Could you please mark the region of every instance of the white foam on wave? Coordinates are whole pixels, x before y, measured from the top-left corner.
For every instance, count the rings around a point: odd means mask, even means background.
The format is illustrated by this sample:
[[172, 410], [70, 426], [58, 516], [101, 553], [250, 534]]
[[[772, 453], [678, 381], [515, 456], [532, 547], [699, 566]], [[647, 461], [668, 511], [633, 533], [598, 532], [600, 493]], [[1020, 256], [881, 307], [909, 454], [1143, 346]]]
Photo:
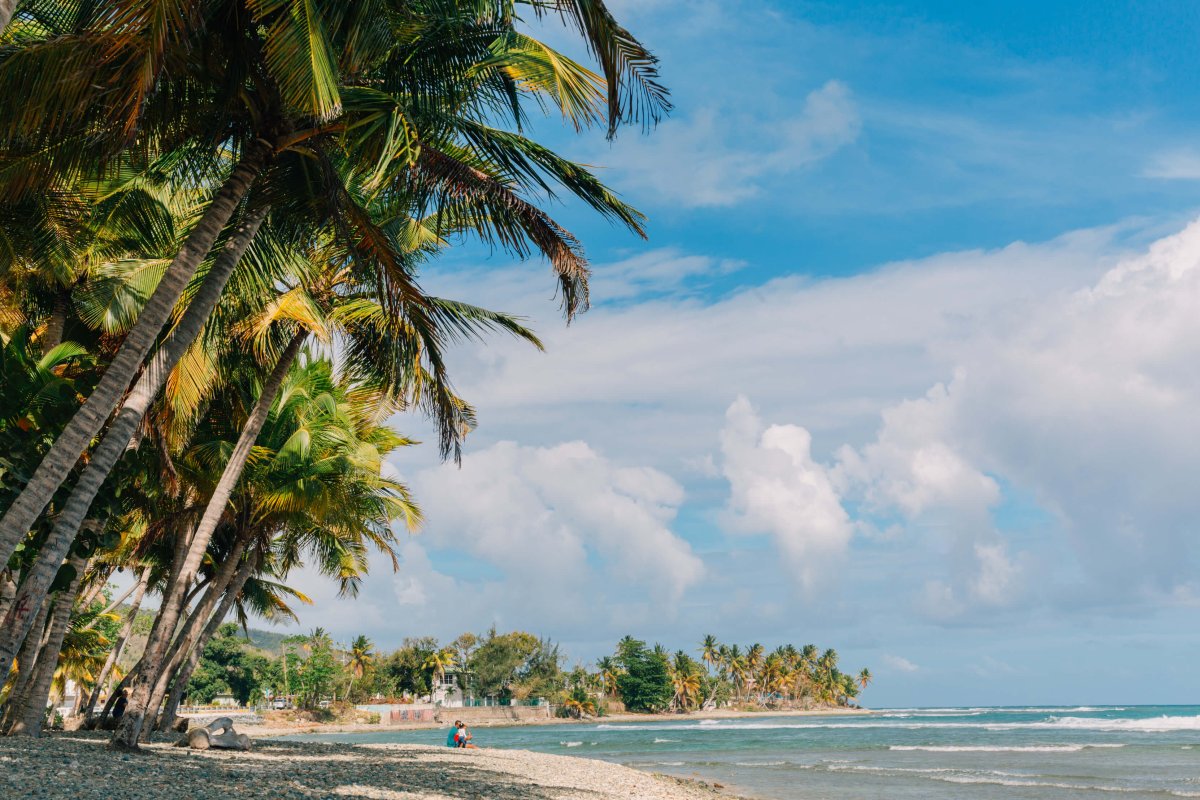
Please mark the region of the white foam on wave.
[[560, 745], [566, 747], [575, 747], [584, 745], [582, 741], [560, 741]]
[[681, 741], [676, 739], [660, 738], [656, 738], [652, 741], [657, 744], [668, 743], [677, 743]]
[[1200, 716], [1164, 716], [1152, 718], [1118, 718], [1065, 716], [1036, 721], [1008, 722], [982, 721], [919, 721], [908, 719], [886, 719], [875, 717], [852, 722], [748, 722], [737, 720], [705, 720], [687, 723], [598, 725], [596, 729], [623, 730], [697, 730], [716, 731], [749, 730], [864, 729], [890, 729], [913, 730], [935, 729], [988, 730], [992, 731], [1056, 729], [1107, 731], [1158, 732], [1200, 730]]
[[1116, 719], [1077, 717], [1062, 717], [1053, 719], [1043, 723], [1030, 723], [1034, 725], [1061, 728], [1112, 731], [1127, 731], [1156, 732], [1190, 730], [1200, 730], [1200, 716], [1164, 716], [1152, 718], [1128, 718]]
[[954, 752], [1077, 752], [1089, 748], [1121, 748], [1123, 744], [1063, 744], [1059, 745], [996, 746], [986, 745], [891, 745], [888, 750], [897, 751]]

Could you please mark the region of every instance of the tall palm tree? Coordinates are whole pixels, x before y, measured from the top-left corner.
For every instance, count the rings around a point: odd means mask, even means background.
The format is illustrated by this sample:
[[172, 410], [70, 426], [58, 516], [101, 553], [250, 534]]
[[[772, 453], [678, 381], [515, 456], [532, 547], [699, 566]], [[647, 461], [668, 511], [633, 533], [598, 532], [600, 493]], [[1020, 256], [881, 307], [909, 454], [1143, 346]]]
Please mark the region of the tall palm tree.
[[[322, 570], [342, 580], [343, 591], [353, 592], [356, 580], [366, 571], [365, 542], [392, 556], [390, 523], [400, 519], [415, 527], [420, 515], [403, 486], [380, 475], [383, 456], [408, 442], [382, 427], [378, 419], [386, 418], [388, 406], [377, 394], [353, 383], [335, 380], [328, 361], [313, 361], [295, 367], [257, 446], [256, 461], [234, 499], [234, 537], [211, 586], [176, 639], [175, 650], [161, 668], [144, 661], [139, 670], [154, 687], [147, 703], [147, 712], [156, 711], [172, 675], [186, 658], [204, 644], [199, 632], [223, 592], [225, 612], [218, 609], [208, 630], [214, 631], [249, 576], [237, 573], [242, 585], [236, 584], [231, 566], [257, 541], [258, 563], [279, 540], [291, 541], [288, 552], [272, 569], [282, 579], [298, 557], [293, 550], [317, 543], [323, 554]], [[208, 438], [197, 443], [184, 463], [207, 464], [224, 444]], [[226, 412], [218, 407], [216, 424], [227, 425]]]
[[597, 662], [597, 666], [601, 679], [604, 694], [609, 697], [616, 697], [618, 693], [618, 688], [619, 668], [612, 657], [606, 656], [601, 658]]
[[[473, 226], [488, 236], [498, 236], [503, 244], [521, 249], [522, 237], [528, 237], [549, 256], [564, 278], [564, 296], [569, 314], [579, 302], [580, 263], [571, 253], [574, 251], [569, 237], [525, 205], [503, 183], [487, 175], [483, 163], [465, 160], [463, 151], [453, 157], [431, 145], [425, 148], [432, 155], [421, 165], [422, 184], [445, 197], [446, 188], [470, 184], [454, 195], [456, 199], [448, 218], [479, 219], [482, 224]], [[79, 484], [69, 497], [64, 511], [57, 518], [55, 534], [35, 580], [27, 585], [27, 592], [35, 597], [42, 592], [60, 552], [65, 552], [73, 532], [81, 523], [95, 493], [131, 435], [130, 431], [143, 416], [147, 403], [157, 392], [164, 376], [195, 336], [198, 323], [206, 317], [224, 283], [220, 278], [222, 270], [212, 270], [181, 324], [128, 399], [114, 426], [108, 433]], [[24, 528], [44, 505], [52, 484], [57, 486], [73, 456], [72, 442], [90, 437], [98, 424], [97, 414], [83, 413], [94, 407], [105, 410], [103, 398], [118, 390], [112, 382], [122, 373], [121, 360], [146, 326], [154, 326], [155, 302], [167, 281], [166, 278], [143, 309], [116, 358], [106, 371], [100, 387], [51, 449], [34, 475], [34, 478], [0, 520], [0, 548], [6, 544], [6, 538], [22, 535], [16, 532]], [[505, 135], [476, 123], [455, 129], [474, 149], [501, 163], [508, 178], [526, 182], [536, 179], [534, 185], [546, 186], [536, 172], [547, 172], [603, 213], [613, 215], [640, 231], [636, 216], [609, 194], [585, 172], [515, 135]], [[529, 73], [521, 73], [512, 59], [495, 59], [495, 48], [487, 52], [492, 69], [507, 70], [510, 77], [522, 78], [524, 88], [547, 91], [568, 113], [576, 113], [581, 106], [561, 91], [564, 82], [538, 82]], [[371, 226], [345, 189], [327, 193], [336, 198], [342, 217], [351, 212], [352, 228]], [[28, 616], [18, 619], [7, 641], [0, 641], [0, 660], [9, 659], [28, 626]], [[186, 280], [195, 265], [180, 266], [179, 257], [166, 274]], [[358, 107], [353, 102], [342, 103], [343, 112], [379, 115], [375, 107]], [[247, 239], [254, 237], [255, 227], [253, 221], [244, 225], [240, 237], [234, 237], [243, 251]], [[528, 56], [530, 39], [507, 37], [514, 41], [513, 51]], [[370, 152], [372, 146], [364, 135], [355, 140], [352, 150]], [[275, 169], [286, 174], [286, 162], [292, 150], [279, 152]], [[313, 139], [304, 135], [300, 140], [288, 139], [288, 148], [304, 143], [311, 148]], [[443, 447], [458, 427], [447, 425], [443, 427]], [[570, 72], [572, 62], [556, 58], [549, 62]], [[403, 165], [404, 161], [387, 154], [388, 162]], [[259, 146], [259, 139], [246, 145], [251, 152]], [[376, 242], [370, 236], [358, 236], [356, 241]], [[244, 195], [249, 182], [243, 181], [238, 198]], [[286, 28], [290, 23], [278, 19], [279, 27]], [[392, 281], [398, 277], [394, 269], [388, 273]], [[395, 179], [411, 182], [403, 173]], [[377, 249], [371, 251], [372, 258], [379, 259]], [[131, 725], [138, 715], [126, 717]], [[23, 603], [18, 607], [26, 610], [31, 605]], [[362, 90], [353, 96], [361, 100]], [[193, 228], [193, 234], [205, 224]], [[374, 178], [382, 177], [377, 169]]]
[[856, 679], [860, 688], [865, 690], [872, 681], [873, 677], [869, 669], [864, 667], [859, 672]]
[[[235, 35], [223, 39], [243, 48], [230, 53], [231, 62], [257, 61], [272, 80], [256, 83], [252, 94], [238, 95], [233, 104], [257, 105], [245, 119], [215, 120], [230, 129], [230, 136], [215, 138], [243, 145], [241, 160], [216, 194], [157, 288], [95, 391], [54, 444], [25, 489], [0, 520], [0, 557], [7, 555], [39, 515], [133, 377], [187, 283], [240, 202], [275, 155], [301, 148], [307, 157], [320, 152], [322, 140], [343, 135], [351, 123], [367, 134], [351, 139], [352, 151], [377, 155], [376, 177], [381, 189], [389, 172], [406, 186], [419, 185], [441, 199], [456, 187], [451, 216], [470, 208], [488, 209], [484, 234], [520, 251], [526, 239], [547, 254], [561, 275], [568, 314], [578, 306], [585, 274], [572, 237], [479, 168], [480, 164], [435, 141], [422, 141], [419, 153], [410, 119], [388, 94], [362, 87], [340, 87], [338, 56], [357, 73], [374, 67], [385, 84], [413, 66], [412, 50], [392, 47], [371, 54], [364, 26], [392, 46], [385, 15], [356, 15], [357, 5], [307, 1], [306, 14], [290, 14], [292, 2], [251, 1], [245, 45]], [[539, 13], [552, 10], [573, 20], [606, 71], [610, 93], [623, 91], [625, 98], [609, 96], [610, 135], [622, 119], [653, 116], [666, 107], [665, 94], [655, 82], [653, 58], [614, 21], [601, 2], [532, 4]], [[448, 129], [491, 158], [508, 153], [502, 166], [514, 178], [547, 187], [538, 170], [548, 172], [603, 213], [612, 213], [639, 230], [637, 219], [582, 170], [513, 135], [504, 136], [475, 124]], [[517, 74], [490, 49], [480, 49], [478, 62], [506, 78], [490, 85], [511, 96], [513, 78], [524, 78], [522, 89], [539, 89], [572, 114], [576, 109], [558, 82], [539, 84], [528, 75]], [[61, 43], [47, 39], [43, 48], [27, 48], [19, 57], [0, 63], [0, 90], [30, 82], [30, 64], [44, 64]], [[431, 28], [414, 25], [413, 4], [403, 3], [404, 30], [417, 33], [415, 45], [429, 50], [424, 34], [435, 29], [443, 49], [480, 39], [446, 36], [446, 8], [436, 3], [425, 20]], [[206, 61], [195, 75], [182, 69], [153, 76], [169, 85], [133, 94], [170, 101], [186, 86], [204, 86]], [[486, 19], [475, 10], [459, 21], [497, 29], [488, 45], [519, 40], [503, 29], [512, 25], [511, 9]], [[468, 82], [476, 94], [484, 87], [474, 66], [469, 74], [459, 72], [441, 94], [456, 99]], [[189, 65], [191, 28], [185, 25], [182, 35], [169, 40], [182, 50], [176, 58]], [[213, 12], [224, 25], [240, 24], [238, 15], [219, 17], [224, 3], [212, 2], [194, 17]], [[108, 34], [106, 16], [85, 30], [99, 40]], [[154, 103], [137, 112], [146, 125], [156, 122]], [[212, 140], [212, 119], [190, 109]], [[178, 128], [179, 109], [156, 111]], [[391, 143], [402, 141], [402, 151], [374, 144], [381, 134]], [[393, 117], [390, 126], [380, 126], [381, 101]], [[332, 194], [357, 219], [345, 192]], [[125, 25], [146, 21], [135, 14], [115, 18]], [[574, 64], [567, 59], [546, 60], [561, 68]], [[414, 185], [410, 169], [386, 169], [391, 166], [415, 168], [419, 181]], [[218, 112], [227, 109], [229, 103], [213, 103]], [[397, 120], [406, 135], [394, 136]], [[90, 68], [87, 84], [105, 83], [94, 79]], [[62, 64], [51, 72], [61, 81]]]
[[705, 635], [701, 648], [701, 658], [710, 668], [716, 665], [720, 658], [720, 652], [721, 646], [715, 636], [711, 635]]
[[364, 635], [359, 635], [353, 641], [350, 646], [348, 666], [352, 677], [347, 693], [348, 697], [352, 694], [355, 680], [362, 680], [373, 665], [375, 656], [373, 643]]

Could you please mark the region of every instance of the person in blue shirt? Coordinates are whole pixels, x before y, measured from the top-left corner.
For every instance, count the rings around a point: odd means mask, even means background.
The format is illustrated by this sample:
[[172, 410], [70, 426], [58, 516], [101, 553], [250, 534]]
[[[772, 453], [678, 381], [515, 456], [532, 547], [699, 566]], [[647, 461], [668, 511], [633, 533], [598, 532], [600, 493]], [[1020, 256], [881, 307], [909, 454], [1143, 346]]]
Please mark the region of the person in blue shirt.
[[460, 733], [464, 726], [461, 721], [456, 721], [449, 732], [447, 739], [447, 746], [452, 747], [460, 747], [459, 737]]

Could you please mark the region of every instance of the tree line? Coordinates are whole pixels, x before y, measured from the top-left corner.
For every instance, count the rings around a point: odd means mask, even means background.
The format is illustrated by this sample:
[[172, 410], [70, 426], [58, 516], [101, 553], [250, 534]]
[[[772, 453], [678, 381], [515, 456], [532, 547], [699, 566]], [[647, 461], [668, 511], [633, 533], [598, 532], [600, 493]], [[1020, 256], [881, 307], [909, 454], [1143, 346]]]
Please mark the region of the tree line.
[[651, 713], [683, 713], [705, 709], [726, 708], [761, 710], [851, 705], [873, 678], [866, 667], [854, 674], [840, 672], [836, 650], [782, 645], [768, 652], [761, 644], [724, 646], [708, 635], [694, 656], [682, 650], [674, 652], [627, 636], [617, 643], [613, 655], [600, 658], [591, 669], [581, 664], [569, 670], [555, 642], [526, 632], [463, 634], [444, 646], [432, 637], [410, 638], [390, 652], [380, 652], [365, 635], [345, 644], [337, 644], [324, 629], [283, 639], [279, 654], [271, 656], [238, 635], [237, 627], [229, 624], [208, 645], [187, 693], [191, 702], [208, 703], [219, 693], [230, 692], [243, 704], [263, 703], [269, 696], [287, 696], [301, 708], [313, 709], [324, 699], [356, 703], [415, 702], [429, 699], [435, 687], [451, 681], [466, 699], [507, 701], [540, 699], [555, 705], [563, 716], [597, 716], [614, 709]]
[[[475, 421], [472, 406], [454, 391], [444, 353], [455, 342], [501, 333], [541, 347], [518, 317], [428, 294], [419, 282], [444, 250], [470, 240], [519, 258], [539, 256], [549, 264], [567, 319], [588, 308], [588, 264], [582, 243], [546, 211], [558, 194], [641, 236], [644, 218], [583, 167], [534, 140], [529, 125], [537, 115], [557, 116], [577, 131], [599, 126], [611, 138], [625, 124], [650, 126], [671, 108], [653, 56], [598, 0], [104, 0], [23, 0], [0, 8], [0, 303], [0, 733], [38, 735], [52, 690], [81, 636], [98, 658], [79, 712], [89, 726], [111, 719], [98, 697], [112, 683], [130, 697], [110, 745], [130, 750], [153, 729], [168, 725], [225, 618], [289, 619], [307, 598], [287, 584], [294, 568], [313, 566], [353, 597], [374, 549], [395, 558], [396, 529], [415, 529], [422, 517], [414, 498], [382, 465], [411, 441], [388, 423], [400, 411], [431, 419], [442, 456], [455, 459]], [[594, 71], [533, 36], [537, 19], [561, 23], [595, 62]], [[140, 605], [153, 597], [157, 607], [136, 664], [121, 665]], [[105, 594], [116, 572], [130, 576], [123, 599]]]

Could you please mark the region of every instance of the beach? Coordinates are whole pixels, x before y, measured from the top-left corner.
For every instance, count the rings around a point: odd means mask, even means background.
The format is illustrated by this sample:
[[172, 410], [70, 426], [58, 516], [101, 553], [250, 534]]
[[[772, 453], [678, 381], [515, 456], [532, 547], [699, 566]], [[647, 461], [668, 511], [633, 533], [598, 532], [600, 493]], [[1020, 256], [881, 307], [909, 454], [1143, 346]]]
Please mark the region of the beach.
[[40, 739], [13, 737], [0, 739], [0, 797], [69, 800], [172, 800], [195, 797], [229, 798], [233, 800], [311, 800], [315, 798], [368, 798], [372, 800], [625, 800], [710, 800], [733, 797], [710, 784], [652, 774], [603, 761], [514, 750], [475, 749], [463, 750], [421, 745], [257, 741], [250, 752], [176, 749], [167, 738], [144, 746], [141, 754], [117, 754], [106, 749], [108, 735], [95, 733], [47, 734]]
[[[646, 771], [717, 783], [736, 794], [769, 800], [1036, 800], [1102, 800], [1116, 796], [1132, 800], [1200, 797], [1196, 755], [1200, 750], [1200, 706], [1059, 705], [1053, 706], [877, 709], [866, 715], [789, 716], [768, 714], [711, 719], [682, 716], [626, 721], [608, 718], [555, 726], [526, 725], [475, 730], [475, 741], [490, 748], [584, 757]], [[388, 732], [305, 735], [299, 739], [364, 744], [435, 744], [442, 731], [396, 730]]]

